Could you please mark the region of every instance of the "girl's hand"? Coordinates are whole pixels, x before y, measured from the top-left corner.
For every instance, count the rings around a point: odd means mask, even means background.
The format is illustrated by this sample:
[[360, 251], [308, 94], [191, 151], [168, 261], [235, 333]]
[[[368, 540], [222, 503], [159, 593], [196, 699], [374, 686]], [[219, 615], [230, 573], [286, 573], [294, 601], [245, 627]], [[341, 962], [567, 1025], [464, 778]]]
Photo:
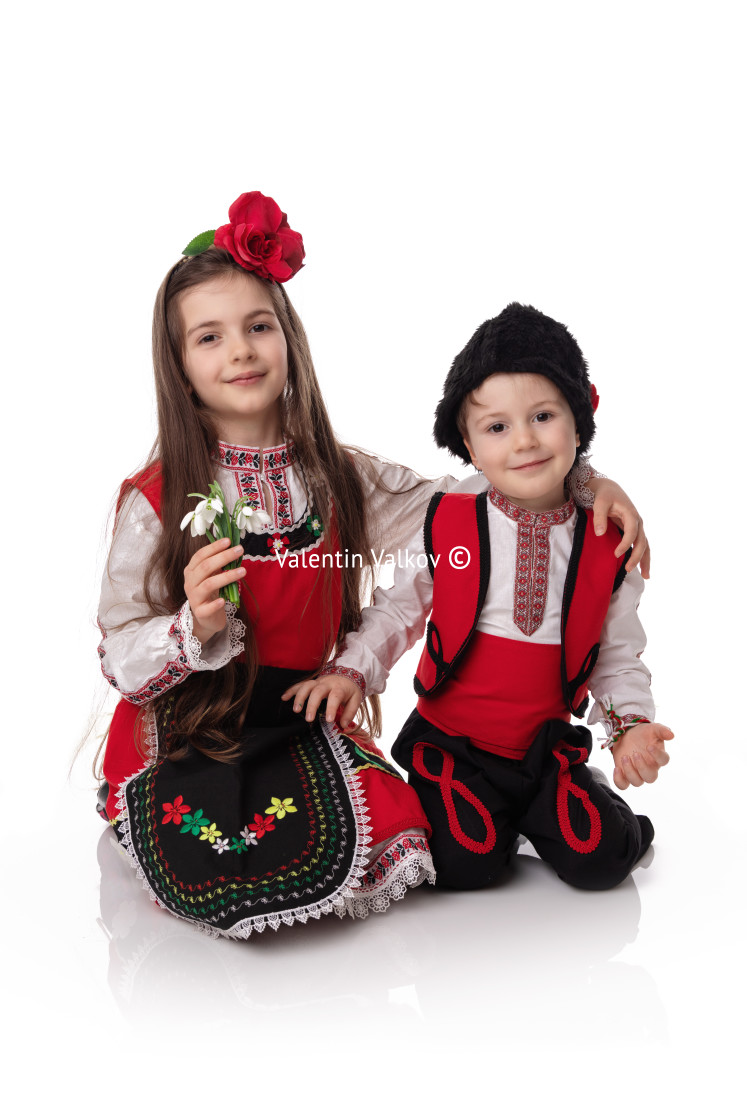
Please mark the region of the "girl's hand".
[[644, 579], [650, 578], [650, 551], [641, 516], [624, 491], [612, 480], [594, 476], [585, 484], [594, 492], [594, 525], [597, 535], [601, 535], [606, 531], [608, 519], [612, 520], [623, 532], [623, 536], [615, 552], [615, 556], [620, 557], [632, 546], [632, 553], [625, 566], [628, 573], [640, 564], [641, 573]]
[[637, 724], [628, 729], [613, 747], [612, 752], [615, 763], [613, 778], [615, 785], [620, 789], [626, 789], [629, 785], [638, 786], [656, 781], [659, 769], [670, 761], [670, 757], [664, 748], [664, 742], [674, 738], [673, 732], [667, 726], [657, 723], [649, 724]]
[[[329, 724], [336, 719], [340, 727], [344, 729], [351, 725], [355, 715], [363, 702], [363, 695], [360, 688], [349, 678], [335, 674], [330, 674], [314, 679], [309, 679], [291, 687], [282, 696], [283, 701], [295, 697], [293, 710], [300, 713], [306, 701], [305, 719], [310, 722], [315, 718], [317, 711], [325, 697], [327, 698], [325, 717]], [[337, 717], [338, 709], [344, 705], [342, 712]]]
[[225, 565], [243, 555], [243, 546], [232, 547], [229, 538], [222, 538], [203, 547], [195, 553], [184, 571], [185, 594], [189, 602], [193, 618], [193, 634], [203, 645], [226, 626], [225, 600], [219, 594], [221, 588], [241, 579], [247, 573], [243, 567], [223, 571]]

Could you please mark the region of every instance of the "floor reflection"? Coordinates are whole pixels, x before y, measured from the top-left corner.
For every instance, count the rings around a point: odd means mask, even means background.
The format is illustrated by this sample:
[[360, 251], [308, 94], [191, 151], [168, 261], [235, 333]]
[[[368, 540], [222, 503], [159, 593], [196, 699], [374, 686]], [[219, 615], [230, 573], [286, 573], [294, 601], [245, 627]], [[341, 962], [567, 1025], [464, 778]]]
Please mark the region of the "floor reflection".
[[502, 886], [481, 892], [447, 893], [421, 888], [386, 913], [360, 921], [330, 917], [252, 936], [246, 943], [210, 938], [157, 908], [136, 878], [109, 830], [99, 841], [101, 927], [110, 941], [108, 983], [126, 1019], [170, 1022], [194, 1015], [215, 1023], [285, 1030], [292, 1010], [294, 1031], [333, 1023], [337, 1031], [357, 1026], [361, 1019], [394, 1030], [414, 1029], [438, 1041], [447, 1034], [470, 1044], [488, 1035], [492, 1043], [527, 1038], [552, 1043], [573, 1038], [585, 1046], [666, 1040], [666, 1016], [654, 982], [643, 967], [614, 959], [636, 940], [641, 912], [640, 898], [632, 877], [613, 892], [582, 892], [567, 887], [524, 845], [516, 859], [512, 878]]

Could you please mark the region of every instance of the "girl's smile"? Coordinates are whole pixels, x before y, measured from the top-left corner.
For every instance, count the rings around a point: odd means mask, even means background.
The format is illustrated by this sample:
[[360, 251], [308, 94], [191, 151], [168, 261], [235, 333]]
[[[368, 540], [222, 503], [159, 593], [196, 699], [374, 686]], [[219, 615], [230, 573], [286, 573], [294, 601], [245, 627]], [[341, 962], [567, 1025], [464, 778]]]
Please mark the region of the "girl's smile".
[[227, 276], [189, 289], [179, 298], [184, 330], [184, 369], [194, 394], [216, 416], [220, 438], [230, 443], [249, 446], [271, 446], [282, 441], [280, 402], [287, 380], [288, 368], [286, 339], [263, 284], [249, 273]]
[[516, 505], [537, 512], [558, 508], [565, 501], [564, 480], [574, 463], [579, 440], [573, 414], [564, 396], [550, 380], [540, 375], [527, 373], [499, 373], [487, 378], [469, 398], [465, 420], [467, 430], [464, 437], [474, 465], [483, 472], [488, 481]]

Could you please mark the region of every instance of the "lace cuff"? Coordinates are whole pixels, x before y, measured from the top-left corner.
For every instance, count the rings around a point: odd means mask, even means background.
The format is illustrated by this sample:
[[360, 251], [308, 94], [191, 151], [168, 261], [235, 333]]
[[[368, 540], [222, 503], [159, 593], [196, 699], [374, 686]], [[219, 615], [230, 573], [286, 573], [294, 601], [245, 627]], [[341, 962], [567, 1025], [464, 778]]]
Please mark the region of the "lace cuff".
[[[189, 602], [186, 602], [176, 614], [173, 626], [174, 634], [190, 670], [195, 671], [215, 670], [221, 668], [243, 651], [243, 638], [246, 632], [245, 624], [237, 616], [237, 605], [226, 602], [227, 627], [208, 642], [207, 659], [203, 659], [203, 645], [192, 633], [193, 618]], [[209, 649], [214, 643], [216, 647], [214, 651]]]
[[601, 721], [607, 734], [607, 739], [602, 742], [602, 749], [612, 748], [629, 728], [637, 724], [644, 724], [652, 722], [646, 717], [641, 715], [628, 713], [624, 715], [618, 715], [611, 703], [601, 702], [605, 715]]
[[331, 662], [321, 668], [317, 676], [320, 677], [326, 675], [341, 675], [353, 681], [361, 691], [363, 700], [366, 696], [366, 682], [364, 677], [360, 672]]
[[578, 462], [573, 467], [568, 477], [568, 484], [571, 496], [577, 504], [587, 509], [593, 508], [594, 502], [594, 494], [586, 484], [591, 478], [597, 477], [602, 478], [606, 476], [595, 470], [586, 456], [579, 456]]

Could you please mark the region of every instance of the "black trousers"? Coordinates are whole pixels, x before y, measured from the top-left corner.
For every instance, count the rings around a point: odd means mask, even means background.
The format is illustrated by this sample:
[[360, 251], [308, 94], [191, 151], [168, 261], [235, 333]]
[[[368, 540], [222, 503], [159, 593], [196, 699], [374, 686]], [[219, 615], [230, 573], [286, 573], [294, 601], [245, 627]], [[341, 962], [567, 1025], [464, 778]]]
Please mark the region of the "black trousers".
[[655, 830], [647, 817], [635, 815], [618, 793], [595, 781], [586, 763], [593, 743], [588, 728], [553, 719], [543, 725], [523, 760], [506, 759], [475, 747], [468, 738], [451, 736], [436, 728], [414, 710], [391, 749], [395, 761], [407, 771], [409, 781], [417, 791], [433, 830], [430, 842], [439, 887], [476, 889], [503, 877], [518, 834], [523, 834], [563, 880], [576, 887], [595, 890], [609, 889], [621, 883], [652, 842]]

